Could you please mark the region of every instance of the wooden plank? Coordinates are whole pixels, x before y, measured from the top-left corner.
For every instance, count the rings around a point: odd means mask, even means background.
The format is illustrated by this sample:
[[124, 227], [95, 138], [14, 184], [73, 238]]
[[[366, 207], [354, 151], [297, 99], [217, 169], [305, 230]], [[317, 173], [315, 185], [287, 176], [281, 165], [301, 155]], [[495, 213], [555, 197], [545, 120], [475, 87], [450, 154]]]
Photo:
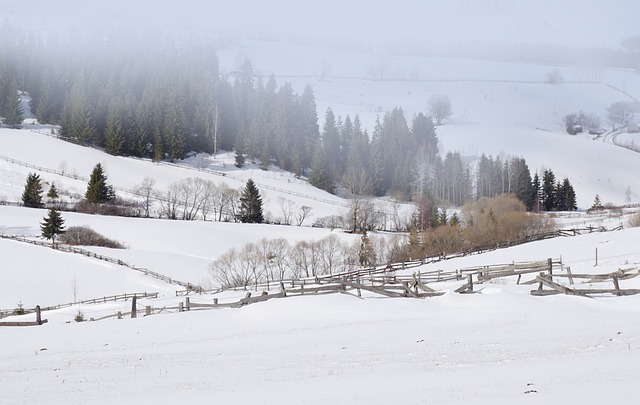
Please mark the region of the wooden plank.
[[549, 279], [550, 276], [543, 276], [539, 275], [536, 279], [544, 285], [552, 289], [565, 294], [570, 295], [574, 295], [587, 297], [587, 295], [580, 291], [572, 289], [554, 282]]
[[398, 297], [404, 297], [404, 295], [399, 293], [387, 290], [381, 287], [369, 286], [361, 284], [357, 284], [346, 280], [344, 280], [340, 283], [347, 287], [354, 288], [358, 288], [385, 296], [397, 298]]

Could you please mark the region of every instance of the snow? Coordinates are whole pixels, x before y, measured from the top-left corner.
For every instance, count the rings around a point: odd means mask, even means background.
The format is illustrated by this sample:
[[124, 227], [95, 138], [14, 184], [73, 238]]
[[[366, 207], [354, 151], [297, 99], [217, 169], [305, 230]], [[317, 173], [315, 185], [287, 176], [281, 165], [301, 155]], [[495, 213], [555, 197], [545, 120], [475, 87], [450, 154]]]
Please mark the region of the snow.
[[[76, 305], [42, 314], [49, 321], [41, 326], [0, 328], [0, 390], [3, 404], [160, 403], [256, 403], [443, 404], [636, 403], [635, 385], [640, 366], [640, 297], [530, 296], [537, 285], [519, 285], [512, 279], [499, 279], [475, 286], [475, 294], [453, 293], [460, 283], [431, 284], [445, 295], [429, 299], [385, 298], [371, 293], [292, 297], [231, 309], [197, 310], [180, 313], [170, 310], [140, 319], [110, 319], [78, 323], [72, 320], [81, 311], [88, 320], [130, 310], [131, 301]], [[315, 92], [320, 105], [333, 105], [339, 112], [376, 114], [370, 106], [406, 105], [408, 115], [422, 107], [431, 92], [449, 93], [454, 103], [455, 118], [437, 130], [444, 150], [456, 149], [467, 155], [511, 153], [526, 158], [532, 170], [542, 167], [552, 168], [558, 177], [569, 176], [576, 190], [580, 207], [588, 207], [598, 192], [604, 202], [623, 202], [626, 187], [632, 188], [632, 201], [640, 201], [636, 176], [640, 159], [631, 151], [581, 136], [562, 135], [548, 101], [557, 99], [557, 117], [577, 109], [600, 111], [620, 96], [607, 86], [589, 84], [397, 83], [330, 79]], [[88, 176], [96, 162], [102, 163], [112, 184], [129, 190], [151, 176], [160, 190], [185, 177], [196, 176], [240, 188], [247, 178], [278, 190], [263, 190], [268, 209], [277, 214], [279, 197], [289, 198], [295, 206], [312, 205], [315, 217], [340, 213], [346, 200], [311, 188], [302, 180], [276, 170], [262, 171], [253, 166], [240, 170], [233, 168], [231, 155], [197, 156], [187, 161], [189, 168], [111, 156], [32, 131], [0, 129], [0, 199], [19, 201], [27, 174], [36, 170], [45, 181], [82, 196], [87, 182], [67, 175]], [[126, 249], [90, 248], [95, 252], [184, 281], [200, 284], [212, 283], [207, 270], [209, 263], [229, 249], [264, 238], [283, 237], [290, 241], [320, 239], [332, 233], [347, 241], [356, 237], [321, 228], [109, 217], [63, 212], [67, 226], [86, 225], [126, 245]], [[17, 241], [0, 239], [0, 309], [72, 303], [75, 281], [79, 300], [133, 292], [159, 292], [158, 299], [140, 299], [139, 307], [172, 308], [185, 299], [174, 295], [182, 287], [162, 282], [127, 267]], [[561, 273], [601, 273], [640, 268], [639, 228], [627, 228], [627, 216], [578, 213], [556, 215], [563, 227], [624, 226], [623, 230], [547, 240], [414, 268], [409, 271], [449, 270], [533, 260], [562, 259]], [[0, 232], [39, 241], [39, 224], [46, 211], [0, 205]], [[522, 65], [522, 80], [537, 80], [545, 68]], [[232, 302], [245, 295], [243, 291], [217, 294], [221, 302]], [[620, 280], [622, 288], [640, 288], [640, 280]], [[212, 302], [212, 295], [191, 295], [192, 302]], [[488, 102], [509, 109], [504, 119]], [[500, 78], [498, 65], [484, 70]], [[627, 72], [607, 72], [607, 76], [619, 74], [639, 82]], [[10, 320], [33, 320], [33, 313]], [[42, 169], [65, 171], [66, 177]], [[203, 166], [226, 176], [200, 170]]]

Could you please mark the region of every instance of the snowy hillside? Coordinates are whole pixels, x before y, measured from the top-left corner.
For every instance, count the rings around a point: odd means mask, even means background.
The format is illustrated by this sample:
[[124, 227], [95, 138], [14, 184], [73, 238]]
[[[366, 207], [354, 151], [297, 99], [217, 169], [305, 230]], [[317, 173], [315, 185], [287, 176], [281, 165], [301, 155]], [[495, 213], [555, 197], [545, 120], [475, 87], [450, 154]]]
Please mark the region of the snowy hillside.
[[[212, 263], [229, 251], [264, 239], [283, 238], [288, 242], [317, 241], [332, 235], [340, 241], [357, 246], [361, 236], [311, 226], [317, 218], [344, 214], [350, 201], [311, 187], [305, 180], [271, 167], [266, 172], [250, 161], [242, 170], [233, 166], [233, 154], [196, 155], [175, 164], [120, 157], [61, 141], [30, 117], [22, 130], [0, 128], [0, 203], [0, 241], [0, 322], [34, 322], [34, 306], [60, 308], [43, 311], [44, 325], [0, 327], [0, 404], [222, 403], [309, 404], [635, 404], [640, 358], [640, 228], [629, 227], [630, 211], [585, 213], [597, 193], [604, 203], [640, 203], [640, 154], [612, 144], [614, 137], [568, 136], [562, 128], [562, 116], [580, 110], [604, 116], [611, 103], [640, 97], [640, 76], [630, 70], [385, 55], [383, 42], [371, 46], [377, 53], [347, 52], [276, 41], [233, 39], [219, 53], [221, 72], [232, 79], [240, 63], [249, 57], [259, 75], [275, 74], [279, 85], [288, 80], [299, 93], [310, 83], [316, 96], [320, 121], [329, 107], [342, 116], [358, 114], [371, 134], [376, 117], [399, 105], [408, 117], [427, 110], [427, 100], [436, 93], [450, 96], [454, 115], [437, 129], [441, 154], [456, 150], [471, 162], [483, 154], [525, 157], [532, 172], [552, 168], [558, 179], [568, 176], [577, 194], [578, 212], [552, 214], [562, 229], [580, 228], [584, 234], [549, 239], [430, 263], [416, 261], [378, 275], [413, 281], [395, 285], [404, 294], [384, 295], [373, 289], [347, 288], [347, 281], [305, 279], [319, 291], [294, 292], [295, 282], [197, 295], [185, 286], [219, 287], [209, 270]], [[68, 202], [82, 197], [94, 164], [100, 162], [119, 196], [136, 199], [130, 191], [152, 178], [156, 191], [165, 192], [171, 184], [192, 176], [240, 190], [250, 177], [257, 183], [270, 219], [284, 215], [283, 210], [312, 209], [302, 226], [113, 217], [63, 212], [66, 227], [87, 226], [124, 245], [124, 250], [83, 246], [75, 253], [52, 249], [40, 236], [40, 224], [47, 210], [18, 207], [28, 174], [38, 172], [46, 186], [54, 183]], [[588, 43], [611, 44], [579, 23], [544, 14], [537, 5], [487, 0], [489, 11], [473, 6], [486, 26], [483, 36], [491, 35], [491, 22], [510, 15], [531, 14], [536, 23], [528, 26], [507, 25], [515, 40], [536, 27], [548, 27], [543, 39], [577, 37]], [[529, 262], [548, 263], [548, 258], [555, 267], [481, 281], [479, 276], [492, 266], [511, 267]], [[100, 23], [118, 15], [136, 21], [148, 8], [138, 4], [128, 13], [105, 6]], [[250, 10], [256, 22], [273, 24], [278, 10], [265, 4]], [[131, 319], [132, 293], [157, 293], [157, 297], [137, 298], [138, 319]], [[613, 6], [605, 18], [629, 21], [631, 14]], [[448, 3], [424, 2], [447, 15], [460, 13]], [[283, 23], [281, 35], [320, 20]], [[388, 12], [400, 25], [407, 0]], [[409, 211], [410, 205], [394, 207], [388, 199], [380, 200], [379, 209]], [[202, 14], [198, 18], [234, 22], [226, 13]], [[435, 293], [427, 298], [412, 298], [421, 283]], [[7, 7], [7, 15], [25, 15], [25, 3]], [[302, 9], [309, 18], [308, 4], [282, 0], [281, 5]], [[546, 76], [556, 69], [564, 81], [550, 85]], [[639, 135], [622, 133], [617, 140], [640, 143]], [[629, 35], [627, 23], [609, 27], [619, 35]], [[26, 24], [46, 25], [47, 18], [37, 15]], [[341, 286], [338, 293], [324, 294], [327, 283]], [[333, 17], [335, 9], [322, 8], [316, 16]], [[572, 0], [563, 6], [569, 9], [586, 3]], [[337, 21], [352, 21], [351, 13], [342, 13]], [[266, 302], [235, 305], [249, 298]], [[56, 6], [57, 25], [65, 12]], [[543, 6], [559, 7], [558, 2], [544, 1]], [[436, 18], [430, 30], [444, 27]], [[440, 281], [440, 274], [461, 275]], [[411, 17], [424, 23], [423, 14]], [[87, 322], [74, 322], [80, 314]], [[436, 280], [419, 277], [436, 274]], [[464, 0], [451, 1], [458, 8]]]
[[[402, 107], [407, 117], [427, 110], [429, 97], [438, 94], [449, 95], [454, 114], [438, 131], [443, 156], [447, 151], [459, 151], [470, 159], [478, 158], [481, 154], [524, 157], [533, 172], [551, 168], [559, 179], [568, 177], [575, 186], [579, 208], [588, 208], [598, 193], [605, 202], [620, 204], [640, 201], [640, 188], [635, 175], [640, 167], [640, 157], [635, 153], [595, 141], [585, 142], [590, 137], [571, 137], [564, 131], [562, 119], [565, 115], [579, 111], [597, 114], [602, 120], [603, 129], [607, 129], [606, 110], [612, 103], [640, 96], [640, 76], [632, 71], [597, 67], [563, 66], [457, 59], [414, 57], [394, 57], [377, 54], [344, 52], [273, 42], [244, 40], [239, 45], [221, 50], [219, 55], [222, 72], [234, 72], [247, 57], [259, 73], [266, 76], [273, 74], [282, 82], [289, 80], [300, 93], [308, 83], [316, 95], [320, 120], [328, 107], [338, 115], [359, 115], [365, 127], [372, 133], [376, 118], [396, 107]], [[640, 144], [639, 134], [626, 134], [620, 142]], [[548, 83], [547, 74], [556, 70], [563, 82], [555, 84]], [[631, 189], [631, 199], [627, 198], [627, 189]]]

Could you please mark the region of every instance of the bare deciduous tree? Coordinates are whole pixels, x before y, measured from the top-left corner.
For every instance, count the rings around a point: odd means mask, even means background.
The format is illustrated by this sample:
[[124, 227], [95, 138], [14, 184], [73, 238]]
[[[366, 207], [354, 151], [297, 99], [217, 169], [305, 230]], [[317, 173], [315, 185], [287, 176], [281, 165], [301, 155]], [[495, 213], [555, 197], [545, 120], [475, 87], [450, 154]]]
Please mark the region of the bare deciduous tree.
[[373, 183], [370, 174], [366, 170], [359, 168], [350, 167], [346, 172], [343, 178], [343, 183], [344, 187], [348, 190], [351, 195], [359, 196], [366, 195], [370, 194], [372, 189]]
[[143, 212], [143, 216], [149, 219], [151, 206], [153, 205], [154, 199], [156, 192], [154, 189], [155, 184], [155, 180], [149, 177], [145, 177], [141, 184], [134, 189], [134, 193], [138, 196], [140, 205]]
[[628, 125], [631, 119], [632, 103], [627, 101], [620, 101], [612, 104], [607, 108], [607, 119], [613, 130], [615, 130], [618, 125], [623, 126]]
[[290, 225], [291, 223], [292, 214], [292, 210], [294, 203], [294, 202], [279, 195], [278, 200], [279, 206], [280, 206], [283, 217], [282, 218], [282, 224], [286, 225]]
[[431, 116], [435, 121], [437, 125], [441, 125], [443, 120], [449, 118], [452, 114], [452, 109], [450, 100], [448, 96], [440, 94], [436, 94], [431, 96], [429, 100], [428, 105], [429, 112]]
[[308, 206], [301, 206], [298, 212], [295, 216], [296, 222], [298, 226], [302, 226], [305, 220], [311, 212], [312, 208]]
[[240, 194], [238, 190], [232, 188], [225, 184], [216, 187], [211, 190], [210, 201], [212, 209], [217, 216], [218, 221], [226, 221], [235, 220], [237, 212], [239, 198]]

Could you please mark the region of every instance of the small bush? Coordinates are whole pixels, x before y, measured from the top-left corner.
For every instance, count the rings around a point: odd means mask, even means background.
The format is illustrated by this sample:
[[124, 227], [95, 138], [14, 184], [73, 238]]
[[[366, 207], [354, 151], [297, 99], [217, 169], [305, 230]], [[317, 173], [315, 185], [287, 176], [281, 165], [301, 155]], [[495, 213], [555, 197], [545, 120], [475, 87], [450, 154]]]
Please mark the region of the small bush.
[[87, 226], [80, 227], [71, 227], [67, 229], [65, 233], [61, 235], [60, 242], [70, 245], [97, 246], [111, 248], [124, 248], [125, 246], [118, 242], [107, 238]]
[[21, 301], [17, 304], [16, 310], [15, 308], [14, 313], [16, 315], [22, 315], [26, 314], [26, 310], [25, 310], [23, 305]]
[[640, 227], [640, 212], [639, 212], [632, 215], [628, 222], [628, 225], [631, 227]]
[[139, 204], [135, 202], [121, 199], [118, 198], [111, 202], [107, 203], [92, 203], [84, 199], [78, 202], [75, 206], [75, 210], [82, 213], [103, 215], [112, 216], [133, 217], [137, 217], [141, 216], [141, 212]]
[[83, 312], [82, 313], [81, 309], [78, 309], [78, 311], [74, 318], [75, 321], [78, 322], [83, 322], [85, 320]]
[[319, 218], [313, 223], [312, 227], [335, 229], [343, 229], [346, 225], [343, 217], [338, 215], [332, 215], [328, 216]]
[[474, 247], [485, 247], [495, 245], [502, 242], [515, 241], [521, 241], [535, 235], [555, 230], [555, 222], [542, 216], [526, 212], [524, 205], [512, 195], [502, 195], [494, 198], [483, 198], [476, 202], [465, 205], [464, 210], [466, 226], [464, 232], [465, 239]]

